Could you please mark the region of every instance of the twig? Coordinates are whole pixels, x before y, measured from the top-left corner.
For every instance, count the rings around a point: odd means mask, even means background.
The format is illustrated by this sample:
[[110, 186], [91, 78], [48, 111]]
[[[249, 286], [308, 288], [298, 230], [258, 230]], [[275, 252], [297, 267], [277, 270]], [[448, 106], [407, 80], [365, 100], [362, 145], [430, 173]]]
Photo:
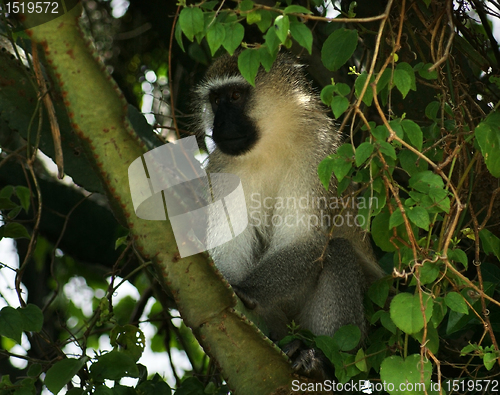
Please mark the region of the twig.
[[455, 33], [452, 14], [451, 12], [452, 2], [451, 0], [448, 0], [446, 7], [446, 10], [450, 26], [451, 31], [444, 53], [439, 60], [434, 63], [428, 70], [430, 72], [434, 71], [437, 68], [448, 59], [448, 58], [453, 41]]
[[500, 354], [498, 353], [499, 349], [498, 346], [489, 317], [488, 318], [489, 313], [486, 307], [484, 296], [484, 286], [481, 269], [480, 255], [479, 234], [479, 225], [472, 203], [469, 208], [472, 220], [474, 225], [473, 227], [475, 238], [475, 257], [474, 264], [476, 268], [478, 276], [479, 287], [482, 292], [480, 297], [483, 316], [481, 319], [483, 323], [484, 328], [489, 334], [493, 345], [497, 355], [497, 361], [500, 366]]
[[22, 277], [28, 263], [34, 251], [36, 245], [37, 235], [40, 223], [42, 210], [42, 197], [39, 185], [34, 171], [33, 164], [33, 160], [28, 160], [28, 168], [32, 177], [34, 182], [38, 200], [38, 207], [35, 215], [36, 215], [35, 223], [31, 237], [28, 247], [27, 252], [22, 263], [19, 268], [16, 272], [15, 281], [15, 287], [19, 302], [22, 307], [27, 306], [24, 300], [21, 296], [22, 293], [21, 286]]
[[487, 221], [488, 221], [492, 214], [493, 205], [496, 197], [499, 192], [500, 194], [500, 187], [493, 191], [492, 195], [488, 209], [487, 214], [480, 226], [479, 226], [478, 230], [484, 229], [486, 225]]
[[176, 118], [175, 113], [175, 108], [173, 91], [172, 72], [172, 60], [173, 40], [175, 33], [175, 28], [181, 6], [179, 5], [176, 12], [173, 23], [171, 31], [169, 46], [168, 65], [169, 82], [170, 98], [170, 102], [172, 118], [176, 132], [177, 138], [180, 139], [180, 135]]
[[58, 170], [58, 178], [60, 179], [64, 178], [64, 164], [61, 140], [60, 130], [57, 119], [53, 103], [48, 91], [46, 83], [40, 67], [40, 63], [38, 55], [37, 44], [32, 41], [32, 48], [33, 66], [39, 88], [39, 93], [47, 110], [54, 144], [55, 160]]

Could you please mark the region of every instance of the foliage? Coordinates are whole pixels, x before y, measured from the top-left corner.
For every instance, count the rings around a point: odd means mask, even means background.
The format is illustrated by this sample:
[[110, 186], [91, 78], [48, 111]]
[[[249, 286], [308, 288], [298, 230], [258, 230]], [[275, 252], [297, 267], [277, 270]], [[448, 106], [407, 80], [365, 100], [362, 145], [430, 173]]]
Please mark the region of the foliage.
[[[224, 52], [234, 53], [240, 46], [239, 66], [243, 76], [253, 85], [260, 66], [268, 71], [282, 46], [309, 59], [311, 74], [321, 86], [321, 99], [332, 111], [347, 142], [319, 165], [318, 174], [326, 188], [333, 173], [338, 181], [340, 194], [353, 182], [359, 183], [358, 197], [373, 204], [358, 207], [358, 220], [371, 234], [387, 276], [373, 284], [367, 292], [366, 309], [371, 331], [362, 348], [356, 349], [361, 333], [349, 327], [340, 329], [333, 338], [305, 336], [293, 330], [293, 335], [315, 344], [333, 362], [337, 381], [368, 380], [374, 383], [424, 383], [422, 390], [406, 393], [440, 393], [433, 383], [442, 382], [445, 393], [480, 393], [487, 382], [491, 394], [500, 372], [498, 286], [500, 282], [500, 207], [496, 200], [500, 173], [500, 53], [488, 21], [500, 13], [496, 2], [389, 1], [377, 10], [370, 1], [341, 2], [343, 12], [333, 21], [326, 16], [322, 0], [287, 2], [280, 4], [246, 0], [229, 4], [210, 1], [182, 3], [172, 30], [179, 47], [186, 51], [189, 60], [202, 62]], [[18, 247], [28, 240], [14, 284], [21, 306], [5, 306], [0, 312], [1, 354], [13, 356], [13, 345], [25, 332], [33, 348], [40, 340], [50, 345], [50, 352], [34, 351], [28, 357], [29, 369], [13, 383], [4, 375], [0, 387], [7, 394], [16, 391], [33, 392], [43, 384], [55, 394], [78, 374], [82, 385], [70, 393], [109, 393], [106, 380], [117, 380], [112, 393], [148, 393], [171, 390], [159, 376], [150, 377], [138, 361], [144, 349], [144, 335], [137, 327], [138, 316], [131, 317], [114, 305], [115, 277], [119, 271], [146, 295], [154, 293], [162, 303], [161, 319], [156, 325], [165, 342], [159, 349], [183, 348], [190, 355], [195, 374], [206, 375], [210, 372], [199, 350], [191, 351], [185, 341], [167, 340], [172, 337], [186, 340], [187, 333], [170, 324], [168, 308], [173, 306], [173, 295], [159, 291], [149, 260], [145, 263], [128, 240], [117, 252], [109, 251], [105, 263], [112, 274], [109, 285], [83, 267], [89, 256], [85, 250], [89, 240], [66, 236], [65, 229], [80, 205], [88, 218], [98, 216], [98, 204], [66, 188], [58, 189], [72, 202], [67, 210], [59, 212], [63, 223], [54, 230], [50, 220], [41, 216], [42, 204], [58, 208], [50, 192], [58, 190], [36, 166], [33, 146], [55, 157], [50, 126], [43, 120], [45, 103], [38, 93], [44, 90], [32, 71], [37, 61], [29, 61], [27, 71], [17, 59], [21, 53], [1, 54], [2, 80], [15, 82], [0, 85], [0, 143], [2, 147], [0, 207], [4, 224], [0, 229], [0, 236], [18, 239]], [[107, 192], [113, 204], [114, 195], [98, 176], [92, 157], [96, 151], [72, 136], [64, 112], [63, 94], [54, 86], [52, 93], [62, 133], [65, 168], [88, 191]], [[94, 298], [94, 312], [88, 318], [61, 295], [60, 285], [78, 273], [105, 291], [101, 298]], [[21, 282], [29, 283], [29, 266], [53, 279], [43, 302], [23, 298]], [[226, 393], [219, 380], [185, 379], [175, 393]], [[101, 333], [109, 333], [113, 350], [90, 356], [85, 352]], [[6, 18], [0, 21], [1, 34], [17, 40], [18, 48], [32, 51], [27, 35], [13, 36]], [[65, 319], [78, 316], [78, 326], [53, 327], [50, 317], [57, 312]], [[152, 129], [128, 116], [141, 142]], [[77, 358], [67, 354], [61, 346], [73, 342], [81, 347]], [[118, 384], [124, 376], [139, 378], [134, 388]], [[123, 229], [111, 218], [113, 239], [123, 235]], [[20, 96], [16, 80], [35, 88]], [[234, 384], [234, 374], [223, 370], [225, 379]], [[82, 97], [93, 101], [95, 92], [83, 92]], [[148, 149], [160, 141], [148, 138]], [[157, 59], [155, 69], [166, 70]], [[321, 72], [311, 66], [322, 62]], [[383, 387], [390, 394], [402, 391]], [[22, 165], [10, 166], [15, 157]], [[66, 305], [74, 310], [63, 314]], [[128, 261], [136, 266], [126, 270]], [[71, 222], [79, 230], [85, 226]], [[473, 9], [481, 23], [474, 19]]]

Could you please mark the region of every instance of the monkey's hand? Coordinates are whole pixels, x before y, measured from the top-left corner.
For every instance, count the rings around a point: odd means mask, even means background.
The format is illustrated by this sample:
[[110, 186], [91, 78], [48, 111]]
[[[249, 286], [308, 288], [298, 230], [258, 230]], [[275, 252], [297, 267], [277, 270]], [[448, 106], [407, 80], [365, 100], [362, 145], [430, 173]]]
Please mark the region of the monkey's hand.
[[255, 299], [249, 296], [241, 289], [237, 286], [232, 286], [233, 289], [235, 293], [240, 299], [248, 310], [253, 310], [257, 307], [258, 303]]
[[299, 373], [312, 378], [316, 380], [321, 381], [334, 378], [334, 371], [330, 362], [323, 352], [314, 348], [308, 348], [299, 340], [295, 340], [282, 347], [283, 352], [292, 360], [292, 368]]

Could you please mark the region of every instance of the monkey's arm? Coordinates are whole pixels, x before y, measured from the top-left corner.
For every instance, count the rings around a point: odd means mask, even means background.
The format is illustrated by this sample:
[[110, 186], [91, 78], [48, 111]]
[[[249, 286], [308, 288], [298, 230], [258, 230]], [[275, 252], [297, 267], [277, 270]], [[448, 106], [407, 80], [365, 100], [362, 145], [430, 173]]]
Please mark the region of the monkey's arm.
[[250, 303], [250, 308], [252, 300], [256, 303], [268, 300], [269, 296], [275, 295], [280, 298], [285, 300], [295, 298], [298, 292], [302, 289], [307, 289], [311, 290], [316, 282], [323, 268], [323, 264], [319, 258], [321, 257], [321, 249], [319, 245], [315, 245], [311, 243], [304, 242], [271, 248], [262, 256], [258, 263], [248, 275], [242, 280], [236, 283], [232, 284], [238, 295], [242, 294], [242, 298], [245, 303]]
[[356, 256], [350, 242], [344, 239], [332, 239], [328, 244], [323, 260], [318, 260], [324, 248], [321, 244], [305, 243], [291, 245], [280, 251], [270, 249], [255, 268], [244, 280], [234, 285], [235, 291], [249, 308], [255, 308], [257, 313], [263, 317], [270, 330], [270, 338], [279, 339], [287, 334], [287, 325], [293, 320], [303, 328], [308, 329], [317, 335], [332, 335], [339, 327], [352, 323], [358, 324], [364, 332], [364, 314], [362, 304], [364, 281]]

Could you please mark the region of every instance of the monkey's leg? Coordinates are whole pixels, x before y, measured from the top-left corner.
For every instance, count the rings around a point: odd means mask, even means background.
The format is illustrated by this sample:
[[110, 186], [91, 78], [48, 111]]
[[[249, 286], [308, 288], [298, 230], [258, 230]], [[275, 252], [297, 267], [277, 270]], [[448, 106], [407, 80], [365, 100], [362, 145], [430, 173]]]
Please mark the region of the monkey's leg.
[[[332, 336], [336, 330], [345, 325], [354, 324], [359, 327], [364, 336], [365, 330], [365, 321], [363, 303], [364, 279], [355, 254], [350, 242], [345, 239], [334, 239], [329, 242], [328, 252], [323, 269], [319, 277], [316, 290], [312, 296], [306, 303], [298, 321], [301, 326], [310, 330], [317, 335], [327, 335]], [[300, 341], [291, 343], [284, 348], [285, 353], [293, 359], [293, 368], [310, 376], [330, 379], [334, 377], [332, 365], [321, 351], [305, 347]]]
[[303, 328], [311, 331], [317, 335], [332, 335], [339, 327], [349, 324], [357, 324], [364, 333], [364, 322], [363, 297], [364, 279], [351, 244], [346, 239], [333, 239], [329, 243], [324, 261], [319, 259], [324, 248], [324, 243], [311, 241], [293, 244], [279, 248], [270, 248], [252, 272], [241, 281], [231, 285], [245, 303], [264, 319], [270, 331], [270, 337], [275, 340], [282, 338], [287, 334], [287, 326], [293, 320]]
[[364, 277], [351, 243], [347, 239], [335, 238], [329, 242], [327, 255], [323, 263], [323, 269], [318, 279], [315, 292], [308, 300], [302, 312], [299, 322], [302, 326], [310, 330], [317, 335], [327, 335], [332, 336], [336, 330], [345, 325], [352, 324], [358, 325], [364, 336], [365, 330], [365, 322], [363, 302], [365, 283]]
[[314, 295], [319, 277], [322, 271], [322, 263], [316, 260], [321, 256], [322, 246], [320, 242], [313, 245], [312, 241], [304, 241], [283, 246], [271, 248], [267, 251], [250, 273], [242, 280], [231, 284], [246, 306], [252, 309], [263, 318], [269, 330], [269, 337], [273, 340], [278, 340], [287, 335], [288, 331], [287, 327], [294, 319], [296, 323], [308, 299]]

